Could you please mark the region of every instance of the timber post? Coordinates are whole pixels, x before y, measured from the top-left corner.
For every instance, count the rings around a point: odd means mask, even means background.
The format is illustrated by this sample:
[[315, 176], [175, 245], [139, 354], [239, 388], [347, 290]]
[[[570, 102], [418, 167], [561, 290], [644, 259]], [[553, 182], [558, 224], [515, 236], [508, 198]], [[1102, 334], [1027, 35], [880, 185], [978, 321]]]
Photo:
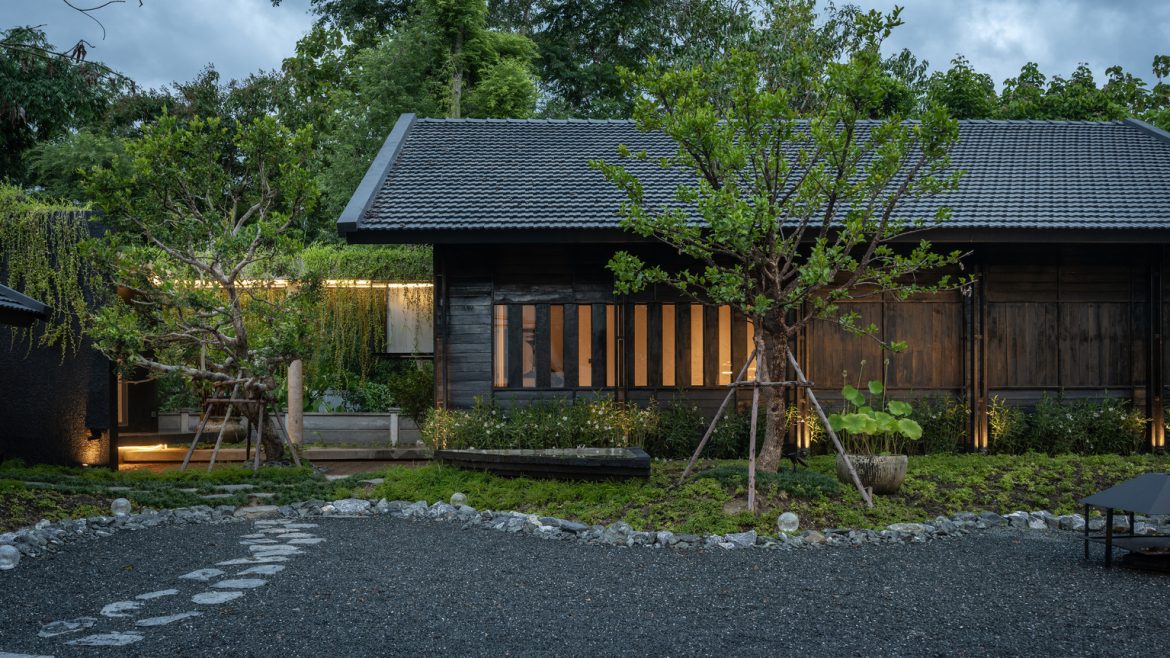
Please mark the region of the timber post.
[[293, 446], [299, 447], [303, 445], [304, 430], [303, 397], [304, 388], [303, 381], [303, 363], [301, 359], [296, 359], [289, 363], [287, 374], [287, 423], [288, 437]]

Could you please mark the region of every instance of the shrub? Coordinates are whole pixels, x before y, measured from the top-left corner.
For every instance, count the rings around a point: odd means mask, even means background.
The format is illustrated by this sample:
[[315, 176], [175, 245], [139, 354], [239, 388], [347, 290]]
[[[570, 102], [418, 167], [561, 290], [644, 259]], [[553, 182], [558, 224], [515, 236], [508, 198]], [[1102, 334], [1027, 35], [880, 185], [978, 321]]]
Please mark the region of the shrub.
[[992, 451], [1001, 453], [1020, 454], [1031, 451], [1053, 455], [1070, 453], [1084, 455], [1111, 454], [1131, 454], [1141, 449], [1147, 420], [1128, 400], [1113, 398], [1071, 401], [1045, 394], [1030, 413], [1009, 407], [1001, 401], [994, 399], [990, 412]]
[[923, 432], [919, 445], [924, 454], [956, 453], [962, 451], [967, 440], [967, 430], [968, 408], [962, 399], [947, 396], [922, 398], [914, 403], [911, 417], [921, 425]]
[[434, 406], [434, 364], [428, 361], [417, 367], [411, 367], [388, 380], [386, 384], [394, 404], [402, 410], [403, 414], [409, 417], [421, 425], [425, 419], [428, 411]]
[[422, 426], [424, 439], [435, 449], [509, 449], [514, 448], [529, 449], [642, 446], [654, 432], [658, 423], [658, 411], [654, 405], [644, 408], [631, 404], [622, 404], [607, 400], [566, 402], [562, 401], [544, 401], [506, 410], [478, 399], [470, 410], [431, 409]]

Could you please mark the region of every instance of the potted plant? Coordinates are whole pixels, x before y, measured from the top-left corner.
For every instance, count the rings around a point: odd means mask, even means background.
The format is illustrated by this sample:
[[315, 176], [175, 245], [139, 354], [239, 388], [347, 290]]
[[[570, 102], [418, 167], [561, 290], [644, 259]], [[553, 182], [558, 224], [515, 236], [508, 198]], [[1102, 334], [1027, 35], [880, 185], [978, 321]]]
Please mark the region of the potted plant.
[[[905, 451], [906, 442], [917, 440], [922, 437], [922, 427], [909, 417], [913, 407], [904, 401], [884, 400], [884, 388], [880, 381], [868, 381], [868, 395], [849, 384], [843, 388], [844, 407], [841, 413], [831, 414], [828, 418], [830, 426], [839, 434], [850, 460], [862, 483], [876, 494], [891, 494], [896, 492], [905, 478], [908, 461]], [[837, 455], [836, 470], [839, 480], [846, 483], [852, 481], [842, 455]], [[870, 402], [870, 396], [882, 396], [876, 404]]]

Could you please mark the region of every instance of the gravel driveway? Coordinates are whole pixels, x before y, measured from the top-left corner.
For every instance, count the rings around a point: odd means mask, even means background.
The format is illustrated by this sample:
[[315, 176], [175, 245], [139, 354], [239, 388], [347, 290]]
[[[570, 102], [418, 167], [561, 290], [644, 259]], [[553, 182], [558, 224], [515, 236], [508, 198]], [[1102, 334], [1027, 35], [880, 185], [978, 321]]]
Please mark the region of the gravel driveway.
[[[57, 557], [25, 561], [14, 571], [0, 572], [0, 653], [62, 656], [258, 656], [469, 655], [849, 655], [1164, 655], [1170, 644], [1170, 578], [1082, 563], [1075, 534], [994, 530], [930, 544], [788, 551], [680, 551], [590, 546], [480, 530], [461, 530], [457, 524], [372, 517], [357, 519], [313, 519], [314, 528], [248, 523], [157, 528], [72, 545]], [[38, 636], [70, 628], [60, 620], [81, 626], [51, 637]], [[85, 646], [92, 642], [127, 643], [122, 646]]]

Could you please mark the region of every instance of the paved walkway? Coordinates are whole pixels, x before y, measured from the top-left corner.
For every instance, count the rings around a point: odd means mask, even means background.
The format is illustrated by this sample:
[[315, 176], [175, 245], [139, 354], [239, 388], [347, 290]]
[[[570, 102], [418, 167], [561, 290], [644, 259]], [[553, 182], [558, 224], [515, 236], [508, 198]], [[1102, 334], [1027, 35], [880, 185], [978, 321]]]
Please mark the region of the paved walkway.
[[794, 551], [680, 551], [595, 547], [481, 530], [461, 530], [456, 524], [375, 518], [314, 520], [305, 524], [270, 522], [160, 528], [71, 545], [56, 558], [24, 561], [16, 571], [0, 572], [0, 657], [8, 653], [59, 656], [194, 656], [529, 655], [843, 655], [847, 656], [918, 655], [1164, 655], [1170, 644], [1170, 578], [1083, 563], [1074, 535], [1000, 530], [933, 544]]

